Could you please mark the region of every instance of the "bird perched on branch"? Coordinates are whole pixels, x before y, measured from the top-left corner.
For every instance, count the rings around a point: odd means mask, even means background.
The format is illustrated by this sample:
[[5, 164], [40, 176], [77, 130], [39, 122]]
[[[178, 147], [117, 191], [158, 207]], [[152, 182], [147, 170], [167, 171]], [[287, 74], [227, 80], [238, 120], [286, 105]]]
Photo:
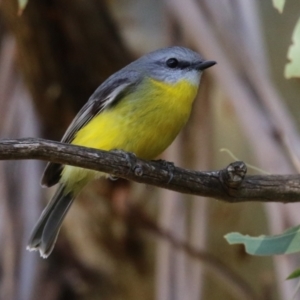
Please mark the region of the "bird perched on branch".
[[[144, 159], [153, 159], [166, 149], [172, 142], [186, 123], [190, 115], [192, 105], [197, 93], [202, 72], [217, 63], [213, 61], [206, 61], [198, 54], [186, 48], [180, 47], [169, 47], [152, 52], [136, 60], [111, 76], [99, 86], [74, 119], [62, 138], [62, 142], [105, 150], [118, 149], [133, 153], [138, 157]], [[72, 166], [49, 163], [44, 172], [42, 179], [43, 186], [49, 187], [59, 183], [57, 191], [42, 213], [32, 232], [27, 249], [32, 250], [39, 250], [41, 256], [45, 258], [49, 256], [53, 249], [63, 220], [73, 201], [86, 184], [90, 181], [101, 176], [108, 176], [107, 174]]]

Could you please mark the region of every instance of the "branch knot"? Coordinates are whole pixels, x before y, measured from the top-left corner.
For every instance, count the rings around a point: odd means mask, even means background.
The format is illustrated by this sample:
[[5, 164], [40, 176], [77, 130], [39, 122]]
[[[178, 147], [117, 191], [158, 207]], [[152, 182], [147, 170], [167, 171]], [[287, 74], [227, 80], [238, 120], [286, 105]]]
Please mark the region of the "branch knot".
[[247, 167], [245, 163], [241, 161], [237, 161], [230, 164], [224, 169], [220, 171], [220, 177], [222, 182], [226, 187], [229, 190], [229, 194], [231, 194], [230, 190], [234, 189], [238, 189], [241, 185], [244, 179], [247, 172]]

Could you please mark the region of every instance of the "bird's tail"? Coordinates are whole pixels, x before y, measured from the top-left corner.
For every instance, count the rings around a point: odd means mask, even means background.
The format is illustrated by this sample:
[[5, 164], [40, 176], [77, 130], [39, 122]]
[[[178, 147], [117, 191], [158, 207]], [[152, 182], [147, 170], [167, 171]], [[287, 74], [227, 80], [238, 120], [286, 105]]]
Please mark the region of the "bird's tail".
[[27, 249], [31, 251], [38, 250], [43, 258], [47, 258], [53, 250], [60, 228], [64, 218], [70, 207], [73, 201], [75, 196], [71, 193], [66, 193], [65, 186], [61, 184], [55, 194], [42, 213], [31, 234], [28, 244]]

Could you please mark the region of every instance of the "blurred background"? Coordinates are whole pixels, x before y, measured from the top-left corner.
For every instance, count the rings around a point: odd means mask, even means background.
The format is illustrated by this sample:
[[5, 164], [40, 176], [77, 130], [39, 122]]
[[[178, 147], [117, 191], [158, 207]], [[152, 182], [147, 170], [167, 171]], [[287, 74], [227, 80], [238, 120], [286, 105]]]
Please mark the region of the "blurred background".
[[[270, 173], [285, 174], [297, 172], [294, 156], [299, 156], [300, 79], [285, 80], [283, 73], [292, 33], [300, 12], [300, 1], [289, 0], [282, 15], [273, 8], [271, 1], [237, 0], [84, 0], [30, 0], [22, 15], [18, 15], [17, 0], [1, 0], [0, 7], [0, 138], [38, 137], [59, 140], [75, 115], [98, 85], [111, 74], [146, 52], [170, 45], [184, 45], [200, 53], [207, 59], [216, 60], [218, 64], [205, 72], [190, 121], [181, 134], [162, 157], [182, 167], [198, 170], [221, 169], [234, 159], [219, 149], [227, 148], [239, 159], [252, 164]], [[55, 189], [41, 189], [39, 182], [45, 163], [34, 161], [11, 161], [0, 163], [0, 299], [31, 299], [56, 300], [60, 299], [163, 300], [242, 299], [291, 300], [298, 281], [285, 281], [286, 277], [300, 265], [299, 255], [270, 257], [254, 257], [246, 254], [243, 247], [228, 245], [223, 236], [229, 232], [236, 231], [252, 235], [280, 233], [289, 227], [300, 223], [300, 204], [265, 204], [255, 203], [229, 204], [212, 199], [190, 196], [122, 180], [114, 181], [104, 180], [91, 183], [76, 201], [67, 216], [52, 255], [47, 260], [25, 250], [30, 231]]]

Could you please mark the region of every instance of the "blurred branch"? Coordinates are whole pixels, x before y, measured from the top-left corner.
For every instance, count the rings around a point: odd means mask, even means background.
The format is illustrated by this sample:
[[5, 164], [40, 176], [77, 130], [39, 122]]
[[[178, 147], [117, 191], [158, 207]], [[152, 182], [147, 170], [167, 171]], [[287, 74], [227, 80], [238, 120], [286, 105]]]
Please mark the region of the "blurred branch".
[[111, 174], [115, 176], [172, 190], [183, 193], [212, 197], [221, 200], [232, 203], [236, 203], [250, 201], [290, 203], [300, 201], [300, 175], [266, 175], [245, 176], [247, 170], [246, 165], [242, 162], [234, 162], [224, 169], [216, 171], [200, 172], [175, 167], [172, 163], [164, 161], [147, 161], [139, 159], [133, 154], [118, 150], [108, 152], [94, 149], [41, 139], [28, 138], [13, 140], [8, 139], [0, 141], [0, 160], [34, 159], [45, 160], [63, 164], [67, 164], [99, 171]]
[[197, 248], [182, 240], [175, 237], [170, 230], [163, 229], [137, 206], [130, 205], [130, 221], [135, 223], [138, 227], [143, 229], [149, 231], [154, 234], [158, 237], [168, 241], [175, 249], [181, 250], [191, 257], [198, 260], [202, 262], [207, 269], [215, 275], [221, 280], [225, 282], [227, 286], [231, 293], [239, 299], [257, 300], [260, 299], [256, 293], [246, 281], [215, 256], [205, 251], [197, 249]]

